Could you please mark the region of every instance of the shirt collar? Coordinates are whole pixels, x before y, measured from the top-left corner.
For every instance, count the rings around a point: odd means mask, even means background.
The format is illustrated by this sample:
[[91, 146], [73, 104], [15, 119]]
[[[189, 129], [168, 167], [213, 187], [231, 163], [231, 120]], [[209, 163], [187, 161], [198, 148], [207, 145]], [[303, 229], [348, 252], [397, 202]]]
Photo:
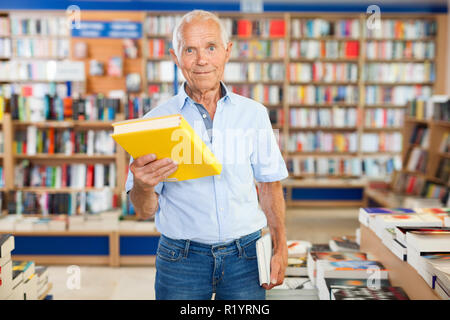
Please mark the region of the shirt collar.
[[[187, 94], [185, 90], [185, 86], [186, 82], [183, 82], [181, 86], [179, 88], [177, 96], [177, 103], [179, 107], [180, 111], [187, 103], [193, 104], [195, 103]], [[221, 92], [222, 96], [220, 100], [224, 99], [222, 100], [225, 102], [233, 103], [229, 90], [223, 82], [222, 81], [220, 82], [221, 88]]]

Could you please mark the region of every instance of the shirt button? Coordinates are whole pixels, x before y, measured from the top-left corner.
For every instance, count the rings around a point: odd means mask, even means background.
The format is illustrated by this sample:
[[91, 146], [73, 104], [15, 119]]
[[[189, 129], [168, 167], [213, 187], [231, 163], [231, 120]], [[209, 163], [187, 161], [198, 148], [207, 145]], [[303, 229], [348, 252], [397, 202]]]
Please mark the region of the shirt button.
[[203, 118], [206, 118], [207, 117], [206, 114], [203, 114]]

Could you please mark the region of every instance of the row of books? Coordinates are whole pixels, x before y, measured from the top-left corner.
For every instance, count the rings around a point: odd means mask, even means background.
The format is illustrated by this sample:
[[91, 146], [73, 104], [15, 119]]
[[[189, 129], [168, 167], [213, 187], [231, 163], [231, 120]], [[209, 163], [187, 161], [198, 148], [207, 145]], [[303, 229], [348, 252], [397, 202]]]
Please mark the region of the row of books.
[[75, 164], [47, 165], [33, 164], [28, 161], [24, 161], [15, 167], [15, 187], [44, 187], [57, 189], [66, 187], [83, 189], [87, 187], [102, 188], [106, 187], [113, 188], [116, 186], [116, 168], [115, 163], [105, 164], [98, 163], [94, 164]]
[[357, 134], [353, 132], [347, 133], [331, 133], [319, 131], [313, 132], [301, 132], [290, 134], [287, 143], [287, 151], [292, 152], [357, 152], [357, 142], [358, 138]]
[[403, 126], [404, 122], [405, 111], [403, 109], [383, 108], [369, 108], [364, 110], [364, 123], [365, 127], [370, 128], [379, 128], [394, 127], [399, 128]]
[[365, 85], [365, 104], [368, 105], [384, 105], [384, 104], [400, 106], [405, 106], [410, 100], [415, 98], [419, 96], [429, 97], [432, 93], [432, 86], [420, 85], [417, 84], [413, 85], [396, 85], [398, 86], [390, 85]]
[[148, 97], [129, 97], [126, 101], [125, 108], [124, 107], [125, 115], [125, 119], [131, 119], [140, 118], [150, 111], [152, 108], [156, 106], [155, 103], [157, 99]]
[[341, 86], [330, 86], [332, 85], [325, 86], [303, 85], [301, 86], [289, 86], [288, 93], [288, 103], [293, 104], [311, 105], [318, 104], [330, 104], [335, 103], [356, 104], [359, 102], [358, 87], [353, 85]]
[[428, 160], [428, 151], [424, 150], [420, 147], [414, 147], [410, 149], [409, 148], [406, 158], [407, 159], [406, 168], [409, 171], [413, 171], [425, 173], [426, 171], [427, 164]]
[[68, 61], [58, 60], [58, 61], [47, 58], [40, 60], [13, 60], [2, 62], [0, 64], [0, 81], [71, 81], [75, 79], [84, 79], [84, 73], [78, 72], [73, 72], [69, 75], [68, 73], [63, 74], [59, 74], [58, 71], [63, 66], [70, 64], [77, 67], [79, 71], [83, 62]]
[[406, 82], [418, 83], [427, 82], [433, 82], [435, 79], [435, 64], [426, 61], [422, 63], [365, 63], [363, 70], [363, 75], [364, 81], [371, 82], [383, 82], [387, 83]]
[[362, 134], [360, 143], [362, 152], [401, 152], [402, 148], [402, 134], [399, 132], [381, 132], [379, 133], [364, 133]]
[[441, 143], [439, 148], [439, 152], [444, 153], [449, 153], [450, 151], [450, 132], [444, 132], [442, 138]]
[[7, 38], [0, 38], [0, 58], [11, 58], [12, 54], [11, 40]]
[[32, 126], [27, 126], [26, 130], [19, 130], [14, 132], [13, 150], [16, 155], [57, 154], [62, 154], [66, 155], [83, 154], [90, 156], [95, 155], [114, 155], [116, 151], [116, 147], [110, 135], [113, 131], [105, 130], [91, 130], [81, 131], [70, 129], [40, 128]]
[[450, 299], [450, 266], [449, 262], [450, 254], [450, 248], [448, 244], [450, 240], [450, 212], [448, 208], [426, 208], [418, 209], [398, 208], [394, 209], [380, 208], [361, 208], [359, 215], [360, 222], [371, 229], [382, 241], [385, 246], [398, 257], [401, 261], [405, 261], [412, 266], [431, 288], [434, 289], [436, 294], [445, 300]]
[[176, 25], [181, 19], [182, 15], [156, 15], [154, 16], [147, 16], [145, 20], [145, 31], [146, 35], [157, 36], [172, 36], [172, 33]]
[[321, 82], [357, 82], [358, 78], [358, 65], [353, 63], [329, 63], [315, 62], [313, 63], [290, 63], [288, 67], [288, 79], [292, 82], [310, 82], [314, 81]]
[[291, 59], [301, 58], [308, 59], [316, 59], [320, 58], [331, 59], [353, 59], [359, 56], [359, 41], [347, 41], [325, 40], [303, 40], [299, 41], [295, 40], [290, 42], [289, 55]]
[[51, 96], [47, 94], [43, 97], [27, 96], [12, 94], [10, 101], [10, 109], [13, 120], [40, 122], [47, 120], [96, 120], [113, 121], [120, 107], [120, 99], [110, 98], [106, 98], [101, 95], [92, 95], [81, 98]]
[[230, 58], [238, 58], [261, 59], [267, 58], [282, 59], [286, 56], [286, 49], [284, 40], [238, 40], [233, 43], [233, 45]]
[[245, 37], [255, 36], [268, 37], [284, 37], [286, 33], [286, 25], [284, 19], [257, 19], [253, 20], [234, 18], [220, 18], [228, 34], [232, 36]]
[[304, 108], [294, 108], [290, 109], [290, 121], [289, 119], [290, 126], [307, 128], [314, 127], [335, 127], [340, 128], [347, 127], [351, 127], [355, 128], [357, 125], [357, 108], [341, 108], [335, 107], [333, 108], [314, 108], [310, 109]]
[[111, 77], [122, 77], [123, 73], [123, 68], [124, 62], [122, 57], [118, 56], [113, 56], [108, 58], [106, 67], [104, 62], [93, 59], [89, 60], [89, 75], [94, 76], [101, 76], [105, 75], [105, 68], [107, 72], [106, 74]]
[[8, 17], [0, 17], [0, 36], [2, 37], [6, 37], [10, 35], [10, 22]]
[[334, 21], [328, 21], [324, 19], [319, 18], [315, 19], [291, 19], [291, 31], [290, 35], [294, 38], [307, 37], [313, 38], [324, 37], [351, 38], [358, 38], [360, 35], [360, 24], [358, 19], [342, 19]]
[[166, 58], [170, 57], [169, 49], [172, 48], [171, 41], [172, 40], [166, 39], [148, 39], [148, 57], [153, 58]]
[[285, 75], [285, 69], [283, 63], [268, 63], [264, 62], [262, 63], [252, 62], [246, 63], [230, 62], [225, 66], [224, 76], [225, 82], [244, 82], [248, 81], [252, 82], [265, 81], [284, 81]]
[[54, 82], [40, 83], [28, 83], [25, 82], [21, 83], [6, 83], [0, 85], [0, 99], [6, 98], [9, 99], [11, 98], [13, 94], [21, 95], [26, 97], [31, 96], [38, 98], [42, 98], [46, 95], [53, 96], [57, 96], [63, 98], [68, 96], [69, 89], [67, 83], [58, 83]]
[[[0, 166], [0, 188], [1, 188], [5, 187], [5, 183], [4, 172], [3, 166]], [[0, 203], [1, 201], [1, 196], [0, 198]], [[0, 205], [0, 210], [1, 208], [1, 203]]]
[[425, 198], [438, 199], [445, 199], [448, 193], [448, 189], [445, 185], [427, 181], [426, 176], [402, 172], [395, 176], [393, 183], [393, 191], [399, 194], [410, 196], [416, 196]]
[[385, 41], [366, 41], [366, 58], [369, 59], [435, 59], [436, 47], [434, 41], [392, 41], [389, 40]]
[[70, 41], [67, 39], [59, 39], [25, 38], [23, 39], [14, 39], [12, 43], [12, 52], [14, 57], [21, 58], [68, 58], [70, 49]]
[[22, 231], [22, 232], [45, 231], [122, 231], [143, 231], [156, 232], [155, 223], [151, 220], [120, 220], [120, 210], [108, 210], [92, 214], [66, 215], [58, 215], [46, 217], [33, 217], [21, 215], [10, 215], [0, 218], [0, 232]]
[[4, 136], [3, 131], [0, 131], [0, 154], [3, 154], [4, 150]]
[[273, 105], [281, 104], [283, 100], [283, 87], [278, 85], [270, 85], [256, 84], [252, 85], [244, 84], [231, 84], [226, 86], [228, 89], [235, 93], [243, 96], [248, 97], [257, 101], [264, 104]]
[[182, 81], [184, 78], [181, 72], [172, 61], [168, 61], [154, 62], [147, 62], [146, 72], [148, 81], [152, 81], [173, 82], [175, 78], [175, 72], [177, 69], [177, 76], [179, 81]]
[[431, 120], [446, 121], [450, 121], [450, 97], [446, 95], [434, 95], [430, 97], [423, 97], [419, 96], [414, 98], [409, 102], [407, 111], [407, 115], [415, 118], [419, 120]]
[[0, 233], [0, 300], [28, 300], [51, 299], [52, 295], [48, 295], [53, 285], [49, 281], [49, 272], [47, 267], [35, 265], [34, 261], [17, 260], [13, 260], [11, 255], [15, 248], [15, 240], [13, 234]]
[[66, 16], [44, 16], [46, 17], [38, 16], [33, 17], [16, 14], [10, 16], [11, 30], [11, 35], [30, 36], [69, 36], [70, 29], [69, 28], [68, 20]]
[[448, 184], [450, 183], [450, 159], [442, 157], [439, 162], [437, 170], [436, 169], [435, 177], [439, 179]]
[[287, 166], [289, 173], [298, 176], [306, 175], [323, 176], [338, 176], [359, 177], [363, 176], [368, 177], [379, 177], [388, 176], [394, 172], [394, 170], [401, 170], [401, 161], [400, 157], [379, 157], [375, 158], [367, 157], [362, 158], [322, 157], [306, 157], [304, 158], [291, 158], [287, 160]]
[[379, 23], [379, 27], [373, 28], [364, 28], [366, 38], [384, 39], [385, 38], [418, 40], [436, 36], [437, 32], [437, 25], [436, 21], [430, 20], [409, 19], [409, 20], [383, 19]]
[[60, 193], [21, 191], [10, 191], [8, 195], [8, 201], [7, 208], [9, 214], [26, 215], [34, 215], [39, 214], [44, 216], [48, 215], [63, 214], [72, 215], [88, 213], [96, 213], [110, 210], [117, 207], [118, 203], [118, 197], [114, 194], [112, 189], [108, 188], [100, 190], [84, 192], [85, 191], [64, 192]]
[[277, 126], [283, 126], [285, 122], [284, 110], [280, 108], [275, 108], [277, 109], [268, 109], [269, 117], [271, 124]]

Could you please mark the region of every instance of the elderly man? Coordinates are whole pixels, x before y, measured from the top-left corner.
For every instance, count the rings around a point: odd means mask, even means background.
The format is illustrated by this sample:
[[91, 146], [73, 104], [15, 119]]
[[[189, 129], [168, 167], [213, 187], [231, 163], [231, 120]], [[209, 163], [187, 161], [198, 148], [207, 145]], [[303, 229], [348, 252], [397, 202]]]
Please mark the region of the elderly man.
[[[173, 48], [169, 52], [187, 81], [181, 86], [178, 94], [143, 117], [156, 117], [180, 113], [193, 127], [216, 156], [223, 161], [223, 169], [220, 175], [178, 182], [164, 181], [168, 176], [177, 170], [177, 164], [171, 159], [157, 159], [152, 153], [131, 161], [126, 187], [139, 218], [155, 217], [156, 226], [161, 235], [157, 251], [155, 289], [156, 299], [211, 299], [215, 292], [215, 299], [265, 299], [265, 291], [283, 282], [287, 259], [287, 250], [284, 221], [285, 205], [280, 180], [286, 178], [288, 174], [270, 124], [266, 108], [257, 102], [230, 92], [222, 81], [225, 65], [229, 61], [232, 45], [218, 17], [206, 11], [196, 10], [184, 15], [173, 32]], [[271, 264], [271, 283], [260, 286], [256, 256], [256, 240], [261, 237], [261, 229], [268, 225], [274, 248]], [[224, 161], [232, 148], [224, 147], [236, 144], [248, 139], [253, 147], [240, 149], [236, 154], [241, 160]], [[258, 185], [259, 199], [256, 191], [255, 180]], [[270, 132], [266, 136], [257, 132]], [[244, 134], [232, 134], [233, 130]]]

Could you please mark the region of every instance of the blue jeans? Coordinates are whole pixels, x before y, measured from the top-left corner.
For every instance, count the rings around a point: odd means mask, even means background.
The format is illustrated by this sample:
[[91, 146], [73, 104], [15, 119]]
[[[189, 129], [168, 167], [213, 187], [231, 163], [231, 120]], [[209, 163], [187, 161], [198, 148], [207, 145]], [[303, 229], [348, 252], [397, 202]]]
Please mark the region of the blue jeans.
[[161, 235], [157, 251], [156, 264], [155, 294], [157, 300], [175, 299], [180, 300], [210, 300], [214, 292], [216, 300], [265, 300], [266, 290], [260, 286], [256, 254], [256, 240], [261, 237], [261, 230], [253, 233], [230, 242], [210, 245], [187, 240], [174, 240]]

